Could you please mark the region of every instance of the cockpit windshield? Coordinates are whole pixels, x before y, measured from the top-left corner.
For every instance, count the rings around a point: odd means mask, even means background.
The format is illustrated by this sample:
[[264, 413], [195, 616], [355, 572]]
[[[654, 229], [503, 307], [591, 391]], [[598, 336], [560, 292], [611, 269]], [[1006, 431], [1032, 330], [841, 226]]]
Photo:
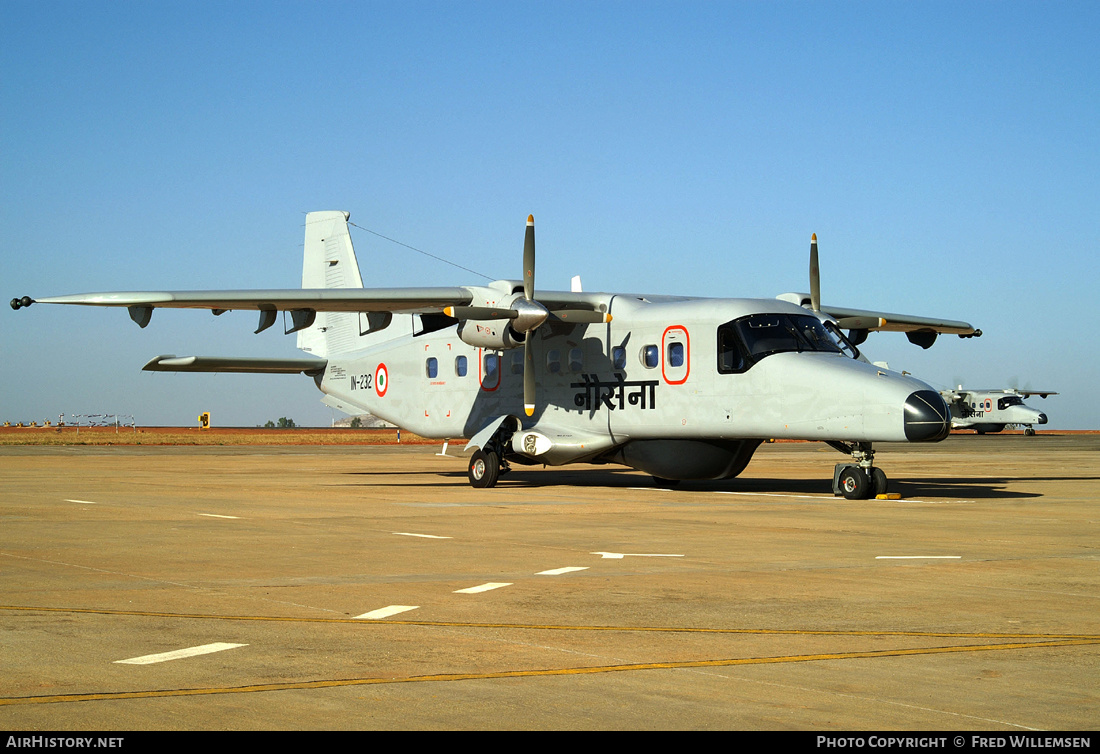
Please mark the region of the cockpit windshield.
[[784, 314], [757, 314], [735, 321], [735, 326], [745, 343], [751, 356], [756, 359], [779, 352], [798, 351], [821, 351], [839, 353], [841, 349], [816, 317]]
[[783, 352], [819, 352], [843, 354], [854, 358], [858, 357], [858, 352], [836, 328], [828, 328], [814, 315], [775, 314], [753, 314], [727, 323], [718, 328], [719, 372], [742, 372], [761, 359], [773, 354]]
[[1018, 396], [1010, 396], [998, 399], [998, 409], [1003, 410], [1010, 406], [1017, 405], [1024, 405], [1022, 398]]

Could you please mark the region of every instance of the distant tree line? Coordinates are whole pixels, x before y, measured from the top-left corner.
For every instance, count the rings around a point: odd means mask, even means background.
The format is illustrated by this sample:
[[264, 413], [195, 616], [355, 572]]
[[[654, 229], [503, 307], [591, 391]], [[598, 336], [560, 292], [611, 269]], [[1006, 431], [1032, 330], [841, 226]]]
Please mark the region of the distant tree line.
[[277, 422], [277, 423], [270, 420], [263, 426], [266, 428], [278, 428], [282, 429], [289, 428], [296, 428], [295, 420], [284, 417], [280, 417]]

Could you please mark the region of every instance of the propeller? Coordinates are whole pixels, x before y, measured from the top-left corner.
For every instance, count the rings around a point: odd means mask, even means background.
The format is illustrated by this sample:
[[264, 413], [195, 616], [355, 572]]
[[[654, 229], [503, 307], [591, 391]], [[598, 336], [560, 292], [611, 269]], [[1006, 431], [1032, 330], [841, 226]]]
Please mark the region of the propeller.
[[[815, 314], [819, 314], [821, 305], [820, 286], [820, 272], [817, 240], [816, 233], [811, 236], [809, 273], [810, 281], [810, 297], [811, 309]], [[878, 328], [885, 326], [886, 320], [880, 317], [870, 316], [857, 316], [853, 317], [839, 318], [836, 323], [841, 329], [852, 330], [866, 330]]]
[[536, 389], [533, 347], [531, 334], [549, 316], [549, 312], [534, 300], [535, 237], [533, 215], [529, 215], [526, 226], [524, 246], [523, 267], [524, 301], [530, 306], [536, 306], [543, 311], [543, 316], [535, 323], [525, 330], [527, 336], [524, 341], [524, 366], [523, 383], [524, 409], [527, 416], [532, 416], [535, 409], [535, 393]]
[[810, 249], [810, 265], [809, 269], [810, 285], [811, 309], [815, 314], [820, 312], [820, 275], [816, 232], [812, 234]]
[[567, 309], [551, 311], [535, 299], [535, 240], [533, 215], [528, 216], [525, 234], [523, 257], [523, 297], [515, 299], [509, 307], [449, 306], [443, 309], [444, 315], [461, 320], [491, 321], [510, 320], [509, 328], [515, 333], [524, 335], [524, 358], [523, 387], [524, 409], [527, 416], [533, 416], [535, 408], [536, 372], [531, 334], [548, 319], [569, 324], [597, 324], [610, 322], [612, 318], [609, 313], [587, 309]]

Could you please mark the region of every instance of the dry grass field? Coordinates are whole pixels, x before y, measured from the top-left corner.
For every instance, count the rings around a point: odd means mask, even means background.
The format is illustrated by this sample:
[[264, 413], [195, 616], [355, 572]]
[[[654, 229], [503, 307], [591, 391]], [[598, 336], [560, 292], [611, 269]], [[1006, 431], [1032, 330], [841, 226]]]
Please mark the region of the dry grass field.
[[[39, 446], [62, 445], [265, 445], [424, 445], [439, 444], [441, 440], [424, 438], [410, 432], [389, 428], [303, 428], [279, 429], [236, 427], [216, 427], [203, 430], [197, 427], [93, 427], [68, 425], [60, 427], [52, 426], [0, 427], [0, 445], [34, 445]], [[1092, 434], [1094, 430], [1040, 430], [1045, 435]], [[998, 433], [1004, 435], [1023, 434], [1021, 430]], [[969, 430], [952, 434], [973, 435]]]
[[216, 427], [203, 430], [197, 427], [114, 427], [40, 426], [36, 427], [0, 427], [0, 445], [376, 445], [405, 444], [435, 444], [440, 441], [426, 439], [405, 431], [400, 433], [395, 429], [307, 428], [280, 429]]

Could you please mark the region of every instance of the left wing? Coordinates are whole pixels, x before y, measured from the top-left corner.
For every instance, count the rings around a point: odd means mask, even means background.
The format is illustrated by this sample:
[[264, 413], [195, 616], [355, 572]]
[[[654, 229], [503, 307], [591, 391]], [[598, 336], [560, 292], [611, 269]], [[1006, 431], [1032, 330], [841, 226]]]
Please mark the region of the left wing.
[[[819, 311], [837, 321], [839, 327], [850, 331], [850, 339], [857, 345], [863, 342], [869, 332], [882, 331], [905, 332], [910, 342], [927, 349], [933, 344], [939, 334], [955, 334], [962, 338], [980, 337], [983, 332], [967, 322], [876, 311], [830, 306], [822, 304]], [[776, 298], [813, 310], [811, 293], [783, 293]]]
[[[967, 322], [872, 311], [838, 307], [823, 306], [822, 311], [837, 320], [841, 327], [847, 329], [866, 329], [870, 331], [915, 332], [930, 332], [950, 334], [956, 334], [962, 337], [979, 337], [982, 333]], [[867, 324], [872, 326], [849, 328], [849, 325]]]

